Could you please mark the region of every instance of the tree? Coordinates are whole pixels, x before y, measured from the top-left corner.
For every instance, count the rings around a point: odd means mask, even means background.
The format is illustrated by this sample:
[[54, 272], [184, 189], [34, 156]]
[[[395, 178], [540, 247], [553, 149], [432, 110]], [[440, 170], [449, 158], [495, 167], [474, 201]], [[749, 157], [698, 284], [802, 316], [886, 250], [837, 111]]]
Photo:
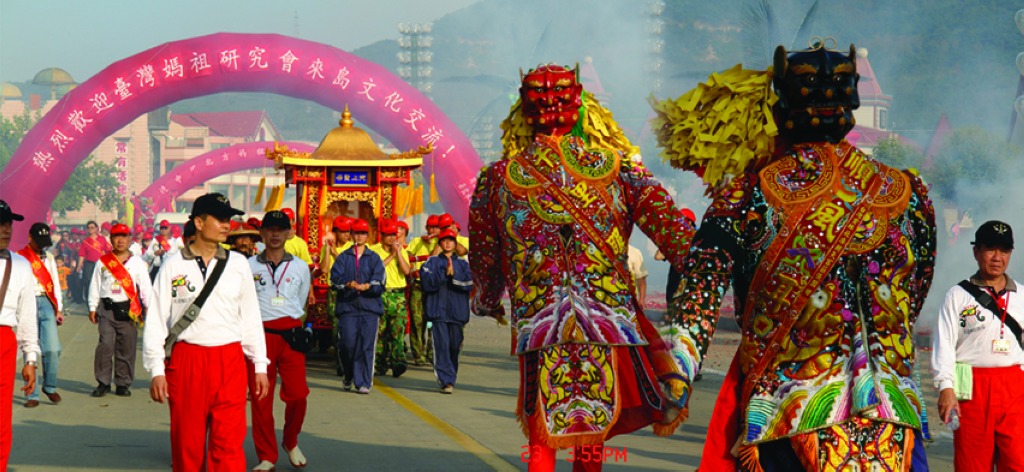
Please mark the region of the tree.
[[[61, 216], [66, 216], [68, 212], [80, 210], [86, 202], [94, 202], [102, 211], [111, 211], [117, 209], [119, 214], [123, 213], [123, 198], [116, 192], [119, 183], [116, 179], [118, 169], [113, 165], [95, 160], [91, 154], [86, 160], [79, 164], [62, 188], [51, 206], [52, 210]], [[0, 116], [0, 173], [8, 163], [30, 128], [42, 117], [38, 112], [33, 117], [27, 110], [23, 113], [10, 119]]]
[[1016, 162], [1020, 154], [1019, 149], [1007, 143], [1001, 138], [979, 128], [969, 127], [954, 131], [946, 140], [942, 149], [936, 157], [932, 172], [924, 176], [934, 187], [941, 198], [967, 208], [977, 208], [985, 202], [975, 201], [979, 194], [973, 191], [960, 191], [960, 189], [985, 189], [992, 188], [1015, 181], [1020, 175], [1020, 169]]
[[872, 156], [877, 160], [885, 164], [899, 169], [914, 168], [920, 168], [923, 158], [923, 154], [912, 148], [903, 144], [898, 138], [886, 138], [879, 141], [873, 149]]

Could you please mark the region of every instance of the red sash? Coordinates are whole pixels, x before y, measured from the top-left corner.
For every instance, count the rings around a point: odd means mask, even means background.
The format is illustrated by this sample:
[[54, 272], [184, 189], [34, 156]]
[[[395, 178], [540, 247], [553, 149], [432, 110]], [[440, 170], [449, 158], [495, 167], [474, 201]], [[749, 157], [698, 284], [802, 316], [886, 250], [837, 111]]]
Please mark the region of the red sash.
[[38, 282], [42, 286], [47, 297], [53, 305], [54, 309], [58, 311], [58, 306], [53, 278], [35, 251], [28, 246], [16, 252], [24, 257], [30, 262], [33, 273]]
[[129, 299], [130, 305], [130, 317], [137, 323], [142, 324], [142, 309], [135, 283], [125, 267], [113, 253], [107, 253], [100, 258], [100, 261], [103, 265], [113, 276], [120, 284], [125, 293]]
[[161, 235], [157, 235], [155, 239], [160, 246], [162, 250], [166, 252], [170, 251], [171, 247], [169, 243], [166, 239], [166, 238]]

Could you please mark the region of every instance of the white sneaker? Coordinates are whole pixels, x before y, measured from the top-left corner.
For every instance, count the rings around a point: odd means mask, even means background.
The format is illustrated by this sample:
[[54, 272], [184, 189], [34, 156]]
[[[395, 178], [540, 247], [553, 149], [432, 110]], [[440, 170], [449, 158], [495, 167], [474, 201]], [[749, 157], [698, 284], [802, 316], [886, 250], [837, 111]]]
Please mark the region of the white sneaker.
[[449, 384], [449, 385], [444, 386], [441, 391], [441, 393], [446, 394], [452, 394], [453, 392], [453, 386]]
[[304, 468], [307, 464], [307, 460], [297, 445], [296, 447], [291, 450], [286, 450], [289, 460], [292, 466], [296, 468]]
[[262, 471], [260, 472], [272, 471], [270, 472], [276, 471], [276, 465], [264, 459], [262, 462], [252, 469], [252, 471]]

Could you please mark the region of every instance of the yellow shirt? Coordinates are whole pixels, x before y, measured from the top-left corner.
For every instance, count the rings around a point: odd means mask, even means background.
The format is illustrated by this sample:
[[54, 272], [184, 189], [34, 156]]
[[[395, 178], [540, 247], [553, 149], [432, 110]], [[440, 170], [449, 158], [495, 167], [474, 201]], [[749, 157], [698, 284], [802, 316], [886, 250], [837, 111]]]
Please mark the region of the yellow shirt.
[[415, 262], [410, 261], [411, 263], [411, 269], [414, 271], [418, 271], [426, 261], [437, 244], [437, 239], [432, 238], [430, 239], [424, 240], [418, 237], [409, 244], [407, 251], [412, 257], [423, 258]]
[[[406, 276], [402, 273], [397, 260], [393, 259], [385, 265], [385, 289], [398, 289], [407, 287]], [[379, 255], [382, 261], [391, 256], [379, 243], [367, 247]], [[406, 251], [399, 251], [397, 256], [402, 258], [408, 262]]]
[[284, 247], [286, 252], [306, 262], [307, 265], [313, 263], [306, 242], [297, 236], [294, 236], [285, 242]]
[[352, 241], [349, 241], [338, 247], [332, 252], [330, 247], [326, 244], [322, 247], [320, 255], [320, 268], [323, 274], [327, 274], [328, 284], [330, 277], [330, 272], [336, 257], [353, 245]]
[[[463, 245], [468, 251], [470, 248], [470, 244], [468, 236], [457, 235], [456, 238], [457, 243]], [[466, 256], [462, 256], [463, 259], [468, 259], [469, 252], [467, 252]]]

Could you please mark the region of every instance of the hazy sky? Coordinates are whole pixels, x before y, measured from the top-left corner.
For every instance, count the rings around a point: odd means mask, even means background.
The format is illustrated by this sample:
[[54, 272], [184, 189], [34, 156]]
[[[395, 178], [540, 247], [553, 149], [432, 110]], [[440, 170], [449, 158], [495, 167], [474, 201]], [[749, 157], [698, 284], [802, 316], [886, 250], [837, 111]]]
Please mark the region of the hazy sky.
[[0, 80], [21, 82], [31, 80], [36, 73], [47, 67], [59, 67], [68, 71], [76, 81], [83, 82], [110, 63], [166, 42], [219, 32], [279, 33], [328, 44], [350, 51], [379, 40], [398, 37], [397, 24], [401, 22], [428, 22], [479, 0], [301, 0], [279, 1], [255, 0], [176, 0], [170, 1], [128, 0], [0, 0]]

